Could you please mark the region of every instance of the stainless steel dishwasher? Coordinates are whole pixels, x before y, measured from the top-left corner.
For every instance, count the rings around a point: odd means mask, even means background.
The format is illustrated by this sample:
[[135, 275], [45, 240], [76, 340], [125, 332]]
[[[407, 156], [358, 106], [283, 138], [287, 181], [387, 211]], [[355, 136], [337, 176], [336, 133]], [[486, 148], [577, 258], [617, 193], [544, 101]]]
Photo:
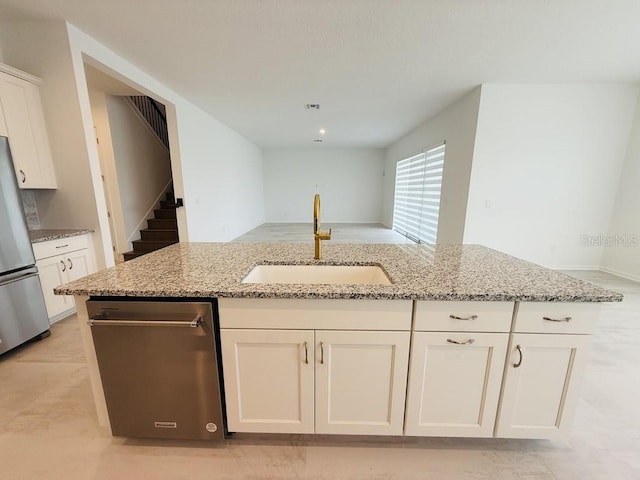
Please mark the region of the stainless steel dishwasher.
[[112, 431], [114, 436], [172, 439], [224, 439], [224, 429], [212, 304], [207, 302], [188, 302], [114, 301], [88, 300], [87, 309]]

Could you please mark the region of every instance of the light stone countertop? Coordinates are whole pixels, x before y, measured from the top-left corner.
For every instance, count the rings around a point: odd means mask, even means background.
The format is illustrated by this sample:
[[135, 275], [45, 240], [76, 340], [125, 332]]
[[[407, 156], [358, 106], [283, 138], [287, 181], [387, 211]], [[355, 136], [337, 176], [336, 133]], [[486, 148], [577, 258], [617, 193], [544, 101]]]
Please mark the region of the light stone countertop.
[[[326, 241], [323, 245], [323, 260], [313, 260], [313, 243], [178, 243], [54, 289], [57, 294], [95, 296], [161, 297], [186, 297], [203, 298], [226, 297], [258, 298], [452, 300], [510, 301], [601, 302], [622, 301], [622, 295], [569, 276], [479, 245], [335, 244]], [[263, 284], [243, 284], [241, 281], [256, 264], [381, 265], [392, 280], [392, 285]]]
[[94, 232], [94, 230], [88, 229], [39, 229], [29, 231], [29, 235], [31, 243], [36, 243], [64, 238], [81, 235]]

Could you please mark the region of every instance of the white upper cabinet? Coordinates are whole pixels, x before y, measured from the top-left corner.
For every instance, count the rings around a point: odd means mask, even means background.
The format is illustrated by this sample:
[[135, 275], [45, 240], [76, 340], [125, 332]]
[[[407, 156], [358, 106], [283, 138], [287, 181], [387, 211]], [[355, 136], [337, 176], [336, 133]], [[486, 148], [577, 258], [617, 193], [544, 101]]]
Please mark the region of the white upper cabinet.
[[57, 187], [50, 148], [45, 125], [38, 84], [40, 80], [4, 65], [0, 64], [0, 107], [2, 115], [0, 122], [0, 133], [8, 137], [19, 187], [25, 189], [49, 189]]

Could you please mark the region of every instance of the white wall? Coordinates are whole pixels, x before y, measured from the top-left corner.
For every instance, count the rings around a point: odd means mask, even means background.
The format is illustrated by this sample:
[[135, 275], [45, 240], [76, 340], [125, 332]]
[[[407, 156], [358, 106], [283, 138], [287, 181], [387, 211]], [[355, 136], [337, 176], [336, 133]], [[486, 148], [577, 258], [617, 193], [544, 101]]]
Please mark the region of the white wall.
[[182, 102], [177, 110], [181, 153], [183, 157], [182, 168], [189, 235], [190, 241], [229, 241], [264, 222], [264, 199], [262, 177], [262, 154], [261, 150], [238, 134], [193, 105]]
[[607, 232], [628, 140], [638, 94], [637, 87], [629, 85], [493, 85], [483, 85], [469, 193], [464, 239], [464, 243], [479, 243], [552, 268], [599, 268], [603, 248], [583, 245], [583, 235], [597, 235]]
[[640, 98], [636, 107], [632, 130], [624, 164], [618, 188], [617, 195], [608, 230], [608, 238], [603, 240], [605, 244], [602, 265], [602, 270], [640, 281]]
[[[40, 90], [56, 174], [58, 189], [51, 191], [35, 191], [36, 200], [42, 228], [94, 228], [93, 243], [98, 268], [113, 264], [113, 256], [104, 254], [110, 250], [110, 240], [105, 244], [103, 234], [109, 235], [106, 220], [106, 209], [102, 223], [99, 212], [104, 208], [104, 200], [94, 195], [94, 180], [87, 156], [87, 142], [81, 114], [76, 83], [65, 23], [61, 22], [10, 22], [2, 24], [0, 31], [4, 60], [10, 65], [43, 78]], [[95, 141], [91, 130], [90, 138], [95, 146]]]
[[313, 199], [316, 193], [321, 194], [321, 213], [323, 222], [344, 223], [379, 223], [382, 219], [382, 192], [384, 164], [383, 150], [372, 148], [298, 148], [264, 149], [264, 181], [266, 222], [299, 222], [312, 223]]
[[[227, 127], [158, 81], [73, 26], [68, 25], [72, 55], [77, 63], [86, 62], [146, 95], [155, 98], [166, 106], [171, 154], [172, 174], [176, 197], [184, 198], [185, 208], [178, 209], [178, 222], [181, 241], [228, 241], [264, 222], [261, 150], [236, 132]], [[88, 106], [88, 99], [83, 91], [78, 91], [82, 106]], [[81, 65], [75, 70], [78, 78], [85, 79], [84, 70]], [[85, 128], [89, 128], [90, 114], [85, 119]]]
[[396, 165], [398, 161], [416, 154], [446, 140], [445, 166], [443, 179], [437, 243], [462, 243], [470, 173], [473, 155], [480, 95], [480, 88], [477, 88], [431, 119], [421, 125], [387, 148], [385, 154], [386, 162], [384, 188], [384, 224], [391, 227], [393, 219], [393, 208]]
[[86, 62], [145, 94], [153, 97], [166, 105], [172, 160], [172, 173], [176, 196], [184, 198], [186, 207], [177, 211], [181, 241], [228, 241], [264, 222], [261, 156], [261, 150], [250, 142], [95, 40], [68, 23], [54, 21], [3, 23], [0, 34], [5, 60], [17, 67], [44, 78], [42, 94], [60, 189], [38, 195], [38, 208], [42, 216], [43, 227], [79, 227], [96, 229], [96, 250], [99, 266], [110, 265], [113, 261], [111, 254], [105, 255], [111, 247], [103, 188], [101, 184], [99, 160], [94, 135], [84, 66]]
[[106, 95], [106, 104], [120, 201], [124, 238], [118, 238], [118, 245], [127, 251], [132, 249], [132, 241], [140, 238], [139, 230], [146, 227], [146, 218], [153, 218], [153, 210], [171, 180], [171, 167], [169, 153], [154, 134], [127, 102], [124, 97]]

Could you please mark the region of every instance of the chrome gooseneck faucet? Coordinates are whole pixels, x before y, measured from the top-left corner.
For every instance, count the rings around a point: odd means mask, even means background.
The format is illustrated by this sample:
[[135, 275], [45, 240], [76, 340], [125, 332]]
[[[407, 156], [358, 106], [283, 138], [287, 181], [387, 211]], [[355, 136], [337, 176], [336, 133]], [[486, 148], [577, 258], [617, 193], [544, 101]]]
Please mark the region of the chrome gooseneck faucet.
[[314, 258], [317, 260], [321, 259], [322, 250], [321, 245], [322, 240], [331, 240], [331, 229], [327, 232], [323, 232], [320, 227], [320, 195], [316, 194], [314, 198], [313, 223], [314, 234], [315, 250]]

